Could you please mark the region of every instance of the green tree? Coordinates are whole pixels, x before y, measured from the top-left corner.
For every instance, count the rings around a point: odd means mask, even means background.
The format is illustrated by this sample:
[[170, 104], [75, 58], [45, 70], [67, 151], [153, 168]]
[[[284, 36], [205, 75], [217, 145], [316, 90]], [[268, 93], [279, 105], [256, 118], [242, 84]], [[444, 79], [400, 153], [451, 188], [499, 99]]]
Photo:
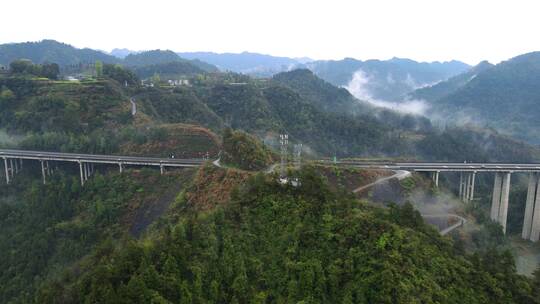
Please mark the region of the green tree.
[[100, 61], [96, 61], [95, 64], [95, 70], [96, 76], [97, 78], [101, 78], [103, 75], [103, 63]]
[[160, 81], [161, 83], [160, 75], [158, 73], [154, 73], [154, 74], [151, 79], [151, 82], [155, 85], [159, 85]]
[[51, 79], [55, 80], [58, 79], [58, 74], [59, 76], [60, 70], [58, 64], [54, 63], [45, 63], [47, 64], [43, 64], [41, 68], [41, 76]]
[[20, 74], [27, 73], [29, 74], [34, 73], [34, 65], [31, 60], [25, 59], [20, 59], [14, 61], [10, 63], [10, 72], [14, 74]]

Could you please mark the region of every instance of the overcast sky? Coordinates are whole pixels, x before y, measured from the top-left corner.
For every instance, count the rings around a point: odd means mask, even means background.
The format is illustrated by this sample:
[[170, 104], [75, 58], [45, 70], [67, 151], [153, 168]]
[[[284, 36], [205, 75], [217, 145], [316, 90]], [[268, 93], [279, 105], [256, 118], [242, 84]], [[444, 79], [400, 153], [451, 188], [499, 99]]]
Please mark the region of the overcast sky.
[[362, 59], [404, 57], [422, 61], [458, 59], [473, 65], [485, 59], [495, 63], [523, 53], [540, 50], [540, 1], [514, 0], [510, 1], [456, 0], [449, 1], [427, 0], [354, 0], [310, 1], [288, 0], [194, 0], [190, 1], [154, 0], [147, 1], [99, 0], [87, 1], [77, 0], [2, 0], [0, 19], [0, 43], [54, 39], [80, 47], [88, 47], [110, 51], [114, 48], [127, 48], [136, 50], [171, 49], [176, 51], [253, 52], [292, 57], [307, 56], [316, 59], [340, 59], [347, 56]]

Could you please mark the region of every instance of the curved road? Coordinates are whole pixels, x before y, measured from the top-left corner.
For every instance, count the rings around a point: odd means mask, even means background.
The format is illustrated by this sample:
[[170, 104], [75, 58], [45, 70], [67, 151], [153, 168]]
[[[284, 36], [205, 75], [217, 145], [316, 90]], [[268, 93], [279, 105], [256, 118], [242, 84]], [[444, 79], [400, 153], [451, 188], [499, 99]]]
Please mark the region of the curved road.
[[[438, 218], [442, 217], [451, 218], [456, 218], [458, 222], [444, 229], [439, 231], [441, 235], [445, 235], [458, 228], [464, 225], [467, 221], [465, 218], [456, 214], [446, 213], [448, 214], [422, 214], [422, 218]], [[393, 175], [381, 178], [371, 183], [357, 188], [353, 190], [353, 193], [357, 193], [374, 186], [395, 178], [399, 180], [402, 180], [406, 178], [411, 176], [411, 172], [404, 170], [395, 170]]]
[[353, 190], [353, 193], [357, 193], [362, 191], [373, 186], [387, 181], [395, 178], [399, 180], [401, 180], [411, 176], [411, 172], [404, 170], [393, 170], [395, 174], [393, 175], [381, 178], [371, 183], [357, 188]]
[[458, 219], [456, 223], [440, 231], [440, 235], [445, 235], [458, 228], [464, 225], [467, 221], [464, 217], [454, 214], [446, 213], [448, 214], [422, 214], [423, 219], [424, 218], [439, 218], [443, 217], [452, 218]]

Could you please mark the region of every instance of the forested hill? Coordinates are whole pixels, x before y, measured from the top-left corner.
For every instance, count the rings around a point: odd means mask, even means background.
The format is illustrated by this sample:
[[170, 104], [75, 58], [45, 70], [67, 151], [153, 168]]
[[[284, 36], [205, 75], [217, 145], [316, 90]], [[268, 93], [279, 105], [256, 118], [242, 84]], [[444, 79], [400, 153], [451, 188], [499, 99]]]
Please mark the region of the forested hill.
[[[143, 85], [134, 71], [118, 64], [95, 64], [95, 75], [81, 80], [57, 80], [58, 66], [19, 60], [0, 76], [0, 147], [106, 154], [193, 158], [222, 156], [223, 168], [208, 164], [198, 169], [157, 170], [130, 167], [120, 173], [116, 167], [96, 166], [97, 172], [81, 187], [78, 168], [70, 164], [59, 164], [43, 185], [38, 162], [26, 162], [9, 185], [0, 182], [0, 303], [400, 303], [538, 303], [540, 291], [540, 271], [535, 280], [517, 275], [512, 254], [499, 248], [500, 240], [484, 251], [467, 254], [461, 242], [441, 237], [409, 204], [376, 209], [371, 202], [355, 198], [337, 185], [332, 189], [311, 165], [289, 173], [301, 181], [295, 186], [278, 182], [278, 175], [258, 173], [278, 159], [271, 147], [279, 146], [279, 133], [289, 133], [290, 144], [303, 143], [306, 158], [326, 156], [377, 156], [446, 161], [529, 161], [538, 159], [538, 149], [491, 131], [465, 128], [435, 129], [426, 118], [360, 107], [357, 112], [331, 109], [333, 104], [359, 102], [346, 92], [303, 70], [280, 74], [273, 79], [257, 79], [233, 73], [205, 73], [193, 70], [188, 82], [176, 86], [156, 76]], [[164, 54], [160, 51], [129, 59], [156, 70], [175, 67], [154, 60]], [[503, 239], [499, 226], [493, 226], [488, 237]], [[412, 178], [397, 186], [409, 189], [416, 181]], [[328, 167], [337, 176], [344, 172], [340, 168]], [[476, 233], [471, 237], [488, 238]]]
[[0, 45], [0, 64], [7, 66], [11, 62], [18, 59], [28, 59], [36, 63], [43, 63], [45, 62], [56, 63], [62, 66], [83, 63], [93, 63], [96, 61], [101, 61], [107, 63], [120, 63], [119, 59], [105, 53], [91, 49], [79, 49], [67, 44], [62, 43], [52, 40], [43, 40], [39, 42], [33, 42], [4, 44]]
[[409, 92], [420, 87], [441, 81], [461, 73], [471, 68], [464, 63], [458, 61], [442, 62], [418, 62], [407, 59], [394, 58], [390, 60], [383, 61], [379, 60], [371, 60], [363, 61], [350, 58], [345, 59], [336, 61], [318, 61], [307, 63], [306, 66], [323, 79], [337, 86], [361, 86], [363, 93], [377, 99], [398, 101]]
[[79, 49], [67, 44], [62, 43], [52, 40], [45, 40], [38, 42], [33, 42], [6, 44], [0, 45], [0, 64], [7, 66], [12, 62], [18, 59], [28, 59], [35, 63], [57, 63], [60, 67], [77, 65], [81, 63], [86, 64], [92, 64], [99, 60], [104, 63], [121, 64], [133, 67], [138, 67], [152, 65], [161, 65], [173, 62], [180, 63], [189, 68], [189, 66], [208, 72], [215, 72], [218, 70], [215, 66], [199, 60], [188, 60], [182, 58], [172, 51], [162, 50], [156, 50], [136, 53], [127, 55], [124, 60], [97, 50], [87, 49]]
[[[492, 127], [511, 136], [537, 144], [540, 142], [540, 105], [540, 52], [536, 52], [519, 56], [486, 69], [474, 75], [465, 84], [454, 91], [438, 98], [432, 98], [429, 94], [436, 96], [438, 94], [432, 94], [438, 87], [418, 92], [417, 96], [426, 96], [431, 106], [431, 114], [447, 120], [451, 123], [469, 123]], [[440, 84], [440, 86], [453, 86], [450, 84]]]
[[284, 72], [274, 75], [272, 79], [276, 82], [295, 91], [301, 95], [304, 99], [308, 100], [319, 109], [331, 112], [355, 112], [362, 111], [367, 112], [371, 106], [366, 102], [358, 100], [345, 89], [336, 87], [329, 83], [321, 79], [308, 69], [298, 69], [288, 72]]
[[[220, 175], [232, 176], [235, 172], [220, 173], [223, 169], [207, 168], [199, 172], [194, 184], [178, 197], [165, 217], [143, 239], [114, 242], [97, 233], [98, 246], [72, 268], [40, 285], [33, 299], [40, 303], [321, 303], [537, 303], [538, 282], [516, 274], [511, 254], [493, 249], [471, 255], [464, 253], [463, 248], [424, 223], [420, 214], [409, 204], [402, 207], [376, 208], [343, 193], [332, 192], [320, 176], [308, 169], [298, 174], [302, 184], [297, 187], [279, 184], [274, 177], [260, 174], [243, 182], [224, 203], [201, 212], [193, 196], [205, 193], [199, 189], [216, 187]], [[61, 233], [69, 228], [93, 220], [103, 226], [109, 223], [87, 208], [90, 216], [83, 222], [66, 219], [53, 230], [61, 237], [57, 249], [80, 230], [93, 228], [84, 226], [72, 233]], [[85, 192], [83, 198], [105, 197], [112, 192], [117, 183], [103, 185], [107, 193]], [[123, 215], [120, 209], [112, 215], [116, 217]]]
[[[198, 125], [220, 134], [227, 127], [244, 130], [259, 137], [270, 145], [278, 143], [277, 135], [284, 132], [289, 133], [292, 143], [303, 143], [307, 153], [316, 156], [394, 156], [441, 160], [467, 161], [476, 160], [515, 160], [528, 161], [537, 157], [537, 151], [533, 148], [492, 132], [488, 133], [482, 130], [452, 129], [441, 131], [434, 129], [426, 118], [399, 114], [389, 111], [336, 111], [325, 111], [319, 103], [341, 99], [348, 93], [325, 83], [302, 70], [298, 73], [308, 77], [315, 86], [285, 86], [277, 80], [263, 81], [236, 74], [204, 74], [192, 79], [191, 85], [171, 87], [166, 83], [158, 83], [153, 87], [140, 86], [136, 77], [129, 71], [118, 66], [106, 65], [101, 79], [76, 82], [45, 80], [24, 74], [0, 77], [0, 124], [19, 141], [18, 146], [31, 149], [60, 150], [67, 152], [120, 153], [130, 152], [127, 147], [150, 144], [160, 139], [172, 139], [175, 135], [161, 125], [180, 124]], [[130, 97], [134, 97], [138, 114], [131, 116]], [[325, 99], [312, 99], [321, 88], [326, 92]], [[278, 77], [297, 77], [292, 74]]]
[[410, 93], [408, 96], [409, 99], [419, 99], [427, 101], [431, 103], [435, 103], [440, 99], [449, 95], [460, 89], [472, 80], [479, 74], [493, 67], [494, 65], [486, 61], [483, 61], [469, 70], [465, 72], [450, 78], [450, 79], [440, 82], [434, 85], [418, 89]]
[[209, 72], [217, 72], [218, 70], [215, 66], [198, 60], [190, 60], [184, 59], [179, 56], [175, 53], [169, 50], [154, 50], [150, 51], [142, 52], [134, 54], [130, 54], [125, 57], [123, 63], [128, 66], [133, 67], [154, 66], [164, 66], [170, 63], [182, 64], [186, 66], [190, 65], [196, 67], [202, 71]]

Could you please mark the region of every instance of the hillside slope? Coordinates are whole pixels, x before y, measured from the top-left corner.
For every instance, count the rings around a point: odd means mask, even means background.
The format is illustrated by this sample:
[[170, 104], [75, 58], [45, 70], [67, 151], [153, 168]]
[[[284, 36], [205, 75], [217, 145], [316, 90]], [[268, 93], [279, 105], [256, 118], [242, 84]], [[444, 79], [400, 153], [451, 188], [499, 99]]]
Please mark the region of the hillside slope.
[[404, 303], [535, 303], [532, 281], [516, 274], [509, 254], [495, 250], [471, 256], [465, 254], [448, 239], [442, 238], [436, 230], [425, 225], [419, 213], [413, 210], [410, 204], [385, 210], [368, 206], [347, 195], [332, 192], [316, 173], [301, 172], [302, 185], [298, 187], [281, 185], [273, 179], [260, 175], [253, 178], [235, 191], [228, 202], [201, 214], [184, 200], [179, 202], [164, 225], [157, 229], [150, 240], [126, 242], [115, 248], [107, 243], [87, 258], [74, 270], [42, 287], [37, 295], [38, 302], [50, 302], [60, 298], [65, 302], [115, 303], [184, 302], [213, 303], [247, 303], [255, 300], [261, 303], [295, 303], [303, 301], [313, 303]]
[[319, 109], [328, 112], [344, 112], [353, 113], [366, 112], [370, 106], [366, 103], [355, 98], [345, 89], [336, 87], [316, 76], [310, 70], [304, 69], [299, 69], [288, 72], [283, 72], [273, 76], [272, 80], [299, 93], [303, 99], [307, 100]]
[[459, 89], [432, 102], [431, 114], [453, 123], [469, 123], [481, 126], [488, 126], [508, 135], [537, 144], [540, 143], [540, 120], [540, 90], [538, 86], [540, 82], [540, 52], [536, 52], [522, 55], [501, 63], [478, 74]]
[[[179, 68], [178, 65], [182, 65], [183, 70], [195, 70], [192, 74], [204, 72], [218, 72], [217, 67], [197, 59], [191, 60], [182, 58], [172, 51], [166, 50], [156, 50], [126, 54], [122, 59], [99, 51], [86, 48], [82, 49], [76, 48], [70, 45], [58, 42], [54, 40], [43, 40], [38, 42], [33, 42], [4, 44], [0, 45], [0, 64], [6, 66], [18, 59], [28, 59], [35, 63], [41, 64], [46, 63], [57, 63], [63, 70], [78, 71], [79, 65], [92, 65], [97, 61], [112, 64], [121, 64], [127, 66], [140, 68], [144, 66], [153, 66], [152, 72], [158, 72], [162, 69], [169, 69], [168, 72]], [[166, 65], [171, 63], [177, 63], [171, 68]]]
[[[461, 73], [469, 68], [469, 66], [459, 61], [425, 63], [427, 62], [418, 62], [407, 59], [394, 58], [390, 60], [383, 61], [379, 60], [372, 60], [362, 61], [350, 58], [336, 61], [317, 61], [306, 64], [306, 66], [321, 78], [331, 83], [336, 86], [351, 87], [355, 85], [361, 87], [362, 92], [350, 92], [357, 95], [361, 93], [367, 97], [384, 100], [397, 101], [410, 92], [417, 88], [443, 80]], [[355, 96], [361, 99], [361, 96]]]
[[450, 78], [448, 80], [442, 81], [434, 85], [423, 88], [418, 89], [410, 93], [407, 97], [410, 99], [419, 99], [427, 101], [431, 103], [435, 103], [440, 99], [449, 95], [455, 92], [463, 87], [481, 73], [495, 66], [486, 61], [483, 61], [469, 70], [463, 73]]
[[[270, 146], [277, 148], [278, 134], [285, 132], [290, 135], [291, 143], [304, 143], [304, 153], [321, 156], [396, 156], [413, 159], [434, 159], [433, 148], [429, 143], [435, 141], [444, 146], [454, 145], [456, 148], [443, 151], [444, 159], [459, 161], [507, 159], [528, 160], [536, 158], [535, 149], [484, 130], [461, 130], [472, 142], [445, 136], [445, 132], [436, 131], [425, 118], [399, 114], [389, 111], [365, 111], [359, 106], [355, 115], [352, 111], [327, 112], [321, 105], [345, 98], [343, 102], [356, 102], [346, 92], [320, 80], [307, 71], [300, 71], [307, 79], [306, 83], [290, 81], [288, 87], [278, 81], [260, 81], [233, 74], [213, 74], [200, 77], [189, 86], [169, 87], [122, 86], [116, 80], [105, 77], [99, 80], [76, 82], [55, 81], [16, 76], [0, 78], [0, 122], [8, 132], [20, 139], [18, 146], [23, 148], [112, 154], [123, 152], [122, 147], [139, 147], [142, 151], [163, 152], [148, 148], [161, 139], [173, 143], [171, 129], [163, 128], [163, 124], [190, 124], [208, 128], [219, 134], [227, 127], [243, 130], [257, 136]], [[209, 146], [195, 144], [203, 151], [190, 151], [190, 156], [215, 150]], [[137, 114], [132, 116], [130, 99], [134, 99], [137, 106]], [[481, 138], [490, 138], [493, 144], [485, 145]], [[182, 148], [167, 147], [168, 154]], [[505, 155], [493, 151], [507, 151]], [[290, 76], [296, 78], [294, 70]], [[285, 74], [278, 77], [290, 77]]]
[[59, 66], [74, 65], [81, 63], [93, 63], [99, 60], [106, 63], [119, 63], [120, 59], [102, 52], [86, 48], [84, 49], [79, 49], [67, 44], [62, 43], [52, 40], [44, 40], [39, 42], [33, 42], [6, 44], [0, 45], [0, 64], [7, 66], [12, 61], [23, 58], [28, 59], [36, 63], [52, 62], [61, 65]]

